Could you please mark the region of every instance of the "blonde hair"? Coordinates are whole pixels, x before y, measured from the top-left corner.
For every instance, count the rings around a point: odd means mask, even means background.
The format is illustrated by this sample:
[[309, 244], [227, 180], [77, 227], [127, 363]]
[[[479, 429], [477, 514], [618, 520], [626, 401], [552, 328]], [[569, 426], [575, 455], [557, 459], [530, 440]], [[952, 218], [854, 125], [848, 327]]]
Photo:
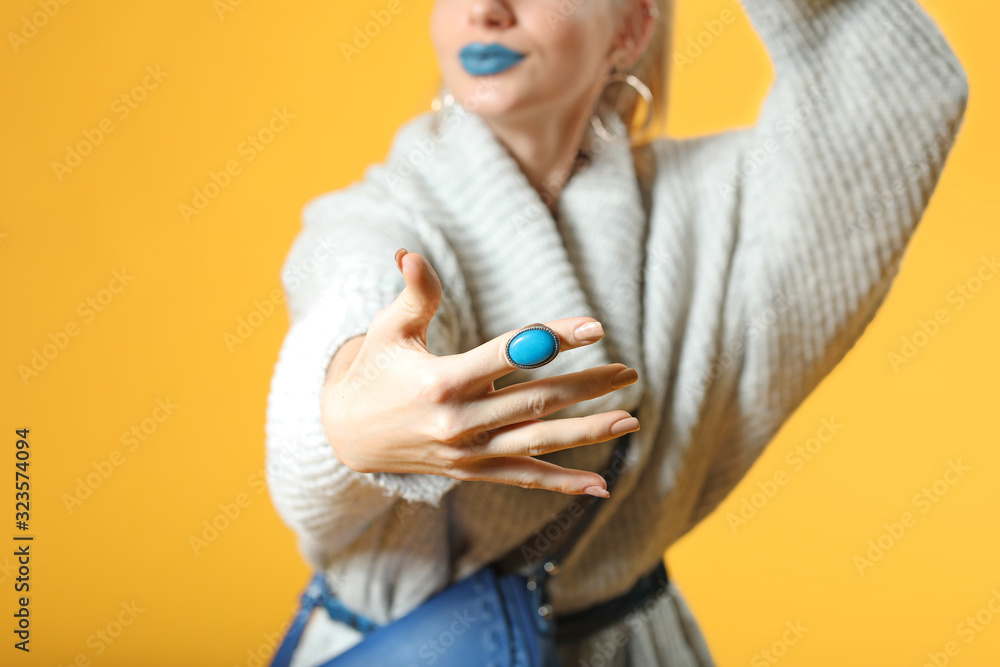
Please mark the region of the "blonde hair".
[[[652, 35], [643, 54], [631, 68], [627, 69], [625, 73], [634, 75], [649, 88], [653, 99], [652, 108], [640, 114], [640, 95], [626, 83], [606, 87], [599, 101], [599, 106], [614, 107], [624, 122], [634, 143], [646, 143], [656, 134], [658, 124], [665, 123], [668, 104], [669, 82], [669, 56], [672, 46], [674, 0], [649, 0], [656, 10]], [[631, 0], [614, 0], [621, 17], [630, 8]], [[650, 118], [649, 130], [645, 136], [641, 136], [642, 122], [647, 114]]]

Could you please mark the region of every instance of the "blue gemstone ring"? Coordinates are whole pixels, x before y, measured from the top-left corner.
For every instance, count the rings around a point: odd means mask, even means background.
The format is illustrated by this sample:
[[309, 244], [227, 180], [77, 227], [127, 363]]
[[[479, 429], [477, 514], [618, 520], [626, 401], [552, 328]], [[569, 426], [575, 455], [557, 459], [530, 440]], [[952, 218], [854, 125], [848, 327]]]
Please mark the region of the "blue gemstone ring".
[[530, 369], [542, 366], [550, 362], [558, 355], [560, 348], [560, 340], [558, 334], [550, 328], [540, 323], [534, 323], [523, 328], [507, 341], [505, 348], [505, 354], [509, 362], [514, 366], [521, 369]]

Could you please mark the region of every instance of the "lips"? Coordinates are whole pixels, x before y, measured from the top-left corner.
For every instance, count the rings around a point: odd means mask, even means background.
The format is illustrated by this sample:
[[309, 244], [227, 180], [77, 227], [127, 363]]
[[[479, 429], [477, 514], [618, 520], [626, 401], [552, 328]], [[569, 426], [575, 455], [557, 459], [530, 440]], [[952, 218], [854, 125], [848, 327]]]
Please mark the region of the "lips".
[[459, 51], [459, 58], [464, 69], [470, 74], [477, 76], [495, 74], [508, 69], [516, 64], [525, 57], [525, 54], [510, 49], [500, 44], [493, 44], [471, 43]]

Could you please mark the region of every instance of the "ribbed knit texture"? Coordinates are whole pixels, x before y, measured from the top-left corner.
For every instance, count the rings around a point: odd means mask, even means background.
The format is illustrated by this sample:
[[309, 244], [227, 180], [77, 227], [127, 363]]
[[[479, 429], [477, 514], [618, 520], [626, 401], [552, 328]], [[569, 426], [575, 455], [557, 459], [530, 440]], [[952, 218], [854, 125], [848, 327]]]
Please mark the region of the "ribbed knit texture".
[[[607, 336], [596, 344], [565, 352], [543, 368], [509, 373], [495, 387], [617, 362], [637, 368], [640, 380], [628, 388], [560, 410], [548, 418], [580, 416], [615, 409], [627, 409], [641, 420], [625, 461], [614, 463], [615, 489], [595, 522], [549, 587], [557, 614], [572, 612], [620, 594], [728, 495], [789, 416], [857, 341], [883, 301], [935, 185], [964, 114], [968, 93], [964, 71], [931, 19], [910, 0], [748, 0], [746, 7], [772, 58], [777, 76], [755, 127], [689, 140], [658, 139], [637, 155], [656, 164], [648, 217], [629, 146], [588, 137], [594, 161], [567, 182], [554, 219], [515, 162], [479, 117], [455, 106], [441, 120], [441, 136], [433, 134], [433, 115], [421, 114], [399, 129], [386, 163], [370, 166], [361, 182], [311, 201], [282, 273], [292, 323], [275, 368], [267, 414], [268, 479], [273, 500], [312, 566], [326, 570], [335, 592], [346, 605], [383, 623], [405, 614], [430, 595], [539, 535], [553, 516], [588, 497], [431, 475], [356, 473], [337, 461], [321, 426], [320, 400], [327, 363], [346, 340], [366, 331], [374, 314], [391, 303], [406, 284], [392, 261], [398, 247], [426, 255], [440, 276], [446, 293], [429, 331], [428, 346], [437, 355], [460, 353], [529, 323], [589, 315], [603, 322]], [[675, 582], [668, 603], [563, 652], [568, 665], [591, 659], [617, 628], [629, 637], [609, 665], [711, 665], [713, 658]], [[356, 642], [360, 635], [314, 615], [295, 664], [312, 664]], [[565, 467], [605, 471], [615, 440], [541, 456]]]

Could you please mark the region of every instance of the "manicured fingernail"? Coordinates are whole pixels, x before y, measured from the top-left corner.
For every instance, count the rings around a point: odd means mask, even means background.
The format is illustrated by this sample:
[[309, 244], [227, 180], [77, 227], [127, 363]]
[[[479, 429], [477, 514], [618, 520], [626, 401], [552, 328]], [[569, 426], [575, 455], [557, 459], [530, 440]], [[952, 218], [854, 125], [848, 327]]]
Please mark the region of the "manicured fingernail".
[[610, 428], [610, 433], [614, 435], [619, 435], [639, 429], [639, 421], [634, 417], [627, 417], [615, 422]]
[[578, 341], [585, 342], [593, 342], [598, 340], [604, 336], [604, 331], [601, 323], [595, 321], [586, 323], [579, 326], [574, 330], [574, 336]]
[[587, 494], [598, 497], [605, 498], [609, 498], [610, 496], [609, 492], [605, 489], [599, 486], [594, 485], [585, 488], [584, 491]]
[[632, 368], [628, 368], [619, 372], [612, 380], [611, 384], [614, 389], [618, 389], [627, 386], [636, 382], [638, 378], [638, 374], [636, 370]]
[[402, 258], [408, 252], [405, 248], [401, 248], [395, 252], [394, 259], [397, 267], [402, 274], [402, 267], [401, 262]]

